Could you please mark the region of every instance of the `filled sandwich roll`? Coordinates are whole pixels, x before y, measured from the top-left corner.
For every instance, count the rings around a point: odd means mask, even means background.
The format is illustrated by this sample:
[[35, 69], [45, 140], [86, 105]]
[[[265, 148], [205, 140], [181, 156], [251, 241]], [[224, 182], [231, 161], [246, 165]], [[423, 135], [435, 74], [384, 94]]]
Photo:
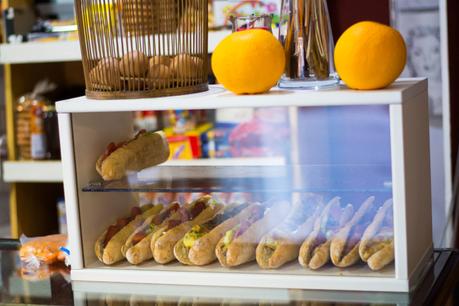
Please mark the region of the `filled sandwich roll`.
[[131, 215], [123, 218], [119, 218], [116, 223], [109, 226], [96, 241], [95, 246], [95, 253], [98, 259], [105, 264], [110, 265], [116, 263], [124, 258], [121, 249], [130, 235], [131, 235], [138, 226], [143, 223], [145, 219], [152, 215], [156, 214], [162, 209], [162, 205], [158, 205], [154, 206], [150, 205], [146, 205], [141, 207], [135, 207], [131, 209]]
[[383, 204], [379, 209], [370, 225], [368, 226], [363, 235], [359, 247], [359, 251], [360, 257], [363, 261], [368, 263], [369, 267], [373, 270], [379, 270], [394, 260], [394, 249], [393, 242], [394, 244], [393, 221], [393, 207], [392, 198]]
[[193, 265], [205, 265], [215, 260], [216, 258], [214, 250], [217, 243], [225, 233], [225, 232], [233, 227], [242, 220], [249, 217], [251, 211], [248, 203], [237, 205], [233, 205], [226, 207], [216, 214], [214, 218], [207, 222], [202, 224], [193, 226], [177, 243], [174, 248], [174, 254], [177, 260], [184, 264]]
[[375, 199], [374, 197], [368, 197], [359, 208], [349, 222], [345, 225], [333, 236], [330, 247], [330, 254], [333, 264], [338, 267], [347, 267], [356, 263], [359, 259], [359, 246], [363, 233], [371, 222], [374, 216], [376, 206], [373, 204]]
[[343, 208], [341, 206], [339, 197], [335, 197], [329, 201], [318, 218], [314, 222], [313, 229], [303, 242], [300, 249], [298, 258], [299, 262], [302, 266], [313, 270], [318, 269], [327, 263], [330, 259], [330, 247], [333, 236], [341, 227], [349, 221], [353, 214], [353, 207], [349, 204]]
[[376, 271], [380, 270], [389, 264], [394, 260], [394, 241], [395, 240], [391, 239], [380, 249], [376, 252], [370, 257], [368, 258], [367, 263], [370, 268], [374, 271]]
[[162, 131], [154, 132], [150, 132], [140, 131], [133, 139], [118, 144], [110, 143], [103, 154], [99, 157], [96, 163], [96, 170], [101, 175], [104, 180], [116, 180], [124, 177], [127, 171], [139, 171], [145, 168], [150, 167], [165, 162], [168, 158], [170, 153], [168, 143], [165, 135]]
[[256, 249], [256, 258], [257, 262], [261, 268], [272, 269], [277, 268], [288, 262], [297, 258], [301, 243], [312, 230], [315, 221], [320, 214], [324, 206], [322, 197], [312, 194], [306, 194], [301, 200], [294, 203], [290, 212], [286, 219], [277, 227], [262, 238]]
[[150, 245], [151, 244], [151, 240], [154, 234], [165, 227], [168, 220], [173, 217], [175, 213], [179, 210], [180, 206], [176, 201], [161, 210], [159, 214], [150, 217], [145, 220], [143, 224], [136, 229], [127, 240], [123, 248], [126, 259], [132, 264], [139, 264], [152, 258], [153, 256]]
[[163, 264], [167, 263], [175, 259], [174, 252], [174, 246], [193, 226], [202, 224], [212, 219], [215, 215], [222, 207], [222, 205], [213, 200], [210, 196], [206, 195], [196, 200], [190, 205], [186, 207], [181, 207], [178, 211], [177, 217], [167, 221], [165, 228], [160, 231], [158, 231], [153, 235], [150, 246], [152, 251], [153, 256], [156, 262]]
[[215, 253], [221, 265], [228, 267], [237, 266], [255, 259], [256, 251], [256, 247], [262, 236], [282, 222], [289, 212], [290, 204], [285, 201], [280, 201], [275, 203], [270, 208], [260, 205], [254, 205], [252, 214], [247, 218], [225, 233], [216, 246]]

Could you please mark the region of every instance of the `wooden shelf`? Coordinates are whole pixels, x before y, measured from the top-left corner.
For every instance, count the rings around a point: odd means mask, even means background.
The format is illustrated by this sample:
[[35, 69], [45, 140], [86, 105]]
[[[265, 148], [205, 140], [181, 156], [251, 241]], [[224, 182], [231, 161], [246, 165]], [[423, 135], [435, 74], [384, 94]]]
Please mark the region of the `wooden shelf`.
[[[0, 63], [5, 64], [43, 63], [52, 62], [61, 62], [80, 61], [81, 57], [79, 41], [58, 41], [54, 42], [30, 42], [14, 44], [0, 44]], [[232, 32], [228, 30], [221, 31], [209, 32], [208, 49], [210, 54], [222, 39]]]
[[3, 180], [10, 183], [15, 182], [63, 182], [62, 165], [60, 161], [7, 161], [3, 163]]

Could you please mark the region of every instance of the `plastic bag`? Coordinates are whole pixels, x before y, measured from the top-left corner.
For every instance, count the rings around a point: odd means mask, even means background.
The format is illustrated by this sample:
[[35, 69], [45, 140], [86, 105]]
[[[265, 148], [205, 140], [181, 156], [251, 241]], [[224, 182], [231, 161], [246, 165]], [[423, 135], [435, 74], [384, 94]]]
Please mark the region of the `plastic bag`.
[[67, 245], [67, 235], [57, 234], [58, 235], [53, 235], [31, 238], [27, 238], [26, 236], [22, 235], [20, 239], [22, 245], [19, 251], [19, 255], [22, 262], [25, 263], [28, 269], [38, 269], [43, 264], [49, 265], [61, 261], [65, 261], [67, 255], [64, 251], [60, 250]]

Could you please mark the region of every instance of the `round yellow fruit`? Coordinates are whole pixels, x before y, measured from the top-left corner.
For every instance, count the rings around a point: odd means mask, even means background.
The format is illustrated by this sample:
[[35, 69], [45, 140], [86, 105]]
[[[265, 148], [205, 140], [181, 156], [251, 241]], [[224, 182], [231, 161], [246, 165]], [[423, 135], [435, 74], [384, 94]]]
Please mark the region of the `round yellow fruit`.
[[284, 70], [285, 62], [285, 56], [282, 46], [274, 36], [269, 31], [258, 29], [253, 29], [233, 33], [226, 37], [215, 49], [212, 58], [212, 69], [218, 81], [227, 89], [237, 94], [254, 94], [266, 92], [277, 83]]
[[364, 21], [355, 24], [346, 30], [339, 39], [335, 48], [334, 58], [337, 72], [346, 85], [351, 88], [364, 90], [384, 88], [397, 79], [403, 70], [406, 63], [406, 56], [407, 52], [404, 40], [400, 33], [396, 30], [390, 27], [376, 22]]

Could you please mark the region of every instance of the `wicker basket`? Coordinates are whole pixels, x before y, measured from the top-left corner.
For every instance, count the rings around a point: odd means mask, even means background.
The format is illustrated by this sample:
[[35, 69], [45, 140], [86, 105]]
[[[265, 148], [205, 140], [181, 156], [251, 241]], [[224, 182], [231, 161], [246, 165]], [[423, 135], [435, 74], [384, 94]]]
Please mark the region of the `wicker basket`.
[[176, 30], [179, 22], [180, 13], [177, 1], [173, 0], [168, 1], [154, 0], [140, 2], [136, 0], [126, 0], [122, 5], [122, 20], [125, 33], [132, 33], [141, 32], [144, 34], [170, 33]]
[[192, 93], [207, 90], [207, 28], [207, 0], [76, 0], [76, 9], [86, 87], [87, 97], [99, 99], [154, 97]]

